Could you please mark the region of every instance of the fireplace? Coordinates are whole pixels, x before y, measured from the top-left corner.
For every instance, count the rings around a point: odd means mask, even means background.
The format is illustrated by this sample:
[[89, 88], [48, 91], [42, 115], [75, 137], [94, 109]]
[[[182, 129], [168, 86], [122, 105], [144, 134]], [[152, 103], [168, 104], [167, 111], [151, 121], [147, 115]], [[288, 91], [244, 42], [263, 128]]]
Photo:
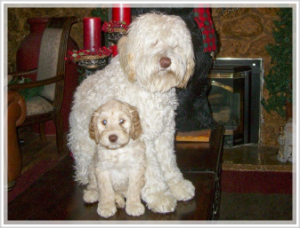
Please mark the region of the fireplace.
[[209, 90], [208, 99], [212, 115], [216, 122], [222, 124], [225, 128], [224, 145], [228, 147], [242, 144], [253, 143], [258, 143], [259, 139], [260, 111], [260, 102], [262, 63], [262, 59], [223, 58], [218, 58], [214, 63], [209, 76], [211, 83], [211, 89]]

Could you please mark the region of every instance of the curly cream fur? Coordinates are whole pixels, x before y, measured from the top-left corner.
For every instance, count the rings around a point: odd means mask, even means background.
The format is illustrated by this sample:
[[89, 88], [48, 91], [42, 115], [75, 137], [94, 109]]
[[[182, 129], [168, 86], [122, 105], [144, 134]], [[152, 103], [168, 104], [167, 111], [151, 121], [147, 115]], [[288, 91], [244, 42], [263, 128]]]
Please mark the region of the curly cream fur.
[[[151, 13], [140, 16], [131, 24], [127, 35], [121, 39], [118, 46], [119, 50], [119, 55], [113, 58], [110, 64], [104, 69], [85, 79], [75, 92], [73, 105], [70, 117], [70, 132], [68, 136], [68, 144], [75, 158], [75, 179], [84, 184], [88, 183], [89, 167], [97, 144], [89, 136], [89, 121], [97, 107], [112, 99], [116, 99], [136, 107], [140, 116], [143, 132], [140, 138], [145, 142], [147, 165], [145, 176], [145, 184], [142, 190], [142, 199], [147, 203], [147, 207], [153, 211], [163, 213], [174, 211], [177, 200], [187, 200], [193, 197], [195, 189], [191, 182], [185, 180], [177, 166], [174, 145], [175, 121], [175, 110], [178, 105], [175, 88], [185, 86], [194, 69], [194, 57], [190, 32], [181, 18], [176, 16], [170, 16]], [[160, 65], [160, 59], [168, 57], [171, 61], [171, 65], [166, 68]]]
[[[116, 210], [116, 205], [121, 208], [125, 207], [124, 197], [126, 197], [126, 210], [127, 214], [135, 216], [143, 214], [145, 209], [140, 200], [141, 189], [144, 184], [144, 175], [146, 166], [145, 149], [145, 145], [143, 141], [138, 138], [141, 134], [141, 129], [138, 112], [135, 107], [116, 100], [110, 100], [102, 105], [93, 113], [90, 125], [90, 135], [97, 145], [97, 150], [91, 163], [89, 169], [89, 183], [84, 193], [84, 202], [91, 203], [98, 201], [98, 207], [97, 211], [100, 216], [105, 217], [109, 217], [115, 214]], [[111, 135], [115, 137], [110, 139]]]

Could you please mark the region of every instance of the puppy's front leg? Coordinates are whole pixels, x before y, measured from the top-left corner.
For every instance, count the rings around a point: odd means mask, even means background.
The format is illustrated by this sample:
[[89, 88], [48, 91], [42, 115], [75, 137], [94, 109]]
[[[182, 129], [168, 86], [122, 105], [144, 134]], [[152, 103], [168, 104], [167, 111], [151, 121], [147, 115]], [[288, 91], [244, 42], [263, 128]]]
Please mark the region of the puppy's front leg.
[[130, 172], [129, 175], [129, 184], [127, 192], [126, 207], [126, 211], [128, 215], [137, 216], [144, 214], [145, 210], [144, 206], [141, 202], [141, 191], [142, 187], [144, 184], [144, 175], [145, 169], [146, 168], [142, 167], [141, 168]]
[[115, 193], [112, 184], [110, 176], [108, 171], [106, 171], [100, 170], [97, 166], [96, 171], [96, 175], [98, 183], [99, 195], [98, 206], [97, 211], [98, 215], [103, 216], [101, 217], [107, 218], [112, 216], [116, 213], [117, 209], [115, 203]]

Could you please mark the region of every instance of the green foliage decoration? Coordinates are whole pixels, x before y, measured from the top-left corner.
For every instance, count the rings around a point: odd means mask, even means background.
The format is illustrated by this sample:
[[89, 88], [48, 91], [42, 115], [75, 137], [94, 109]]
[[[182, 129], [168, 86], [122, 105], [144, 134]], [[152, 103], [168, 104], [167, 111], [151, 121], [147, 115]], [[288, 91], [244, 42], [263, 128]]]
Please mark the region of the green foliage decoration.
[[[40, 95], [44, 88], [44, 86], [39, 86], [41, 87], [27, 88], [19, 91], [20, 95], [22, 95], [26, 101], [33, 97], [38, 96]], [[11, 80], [8, 84], [8, 85], [13, 84], [18, 84], [27, 83], [33, 81], [29, 78], [24, 78], [16, 80]]]
[[91, 12], [91, 15], [94, 17], [100, 17], [103, 23], [103, 21], [108, 21], [108, 8], [95, 8], [97, 9], [93, 9]]
[[292, 27], [293, 20], [292, 13], [292, 8], [280, 8], [277, 13], [280, 19], [273, 22], [274, 24], [273, 36], [276, 44], [269, 44], [265, 46], [267, 51], [271, 57], [271, 61], [272, 67], [269, 72], [264, 78], [265, 82], [265, 86], [269, 93], [269, 99], [262, 99], [262, 104], [265, 109], [269, 113], [273, 111], [277, 112], [281, 117], [285, 117], [286, 115], [285, 109], [287, 101], [292, 103], [292, 44], [293, 40]]
[[80, 85], [85, 78], [86, 80], [86, 77], [85, 70], [79, 67], [78, 68], [77, 70], [79, 74], [78, 81], [79, 79], [79, 83]]

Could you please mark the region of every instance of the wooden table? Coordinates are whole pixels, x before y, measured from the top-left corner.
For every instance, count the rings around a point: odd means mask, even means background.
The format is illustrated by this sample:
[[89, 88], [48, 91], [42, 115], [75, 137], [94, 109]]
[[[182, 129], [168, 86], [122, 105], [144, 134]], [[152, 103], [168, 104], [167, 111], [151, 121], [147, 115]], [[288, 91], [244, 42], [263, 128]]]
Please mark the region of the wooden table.
[[[86, 221], [97, 220], [105, 220], [109, 221], [116, 220], [130, 220], [134, 221], [151, 220], [206, 220], [217, 219], [220, 199], [220, 172], [223, 136], [224, 128], [219, 126], [216, 130], [212, 131], [211, 138], [209, 143], [176, 143], [177, 156], [178, 166], [183, 172], [184, 177], [192, 181], [196, 188], [196, 193], [194, 198], [186, 202], [178, 202], [175, 212], [164, 214], [154, 213], [147, 209], [144, 215], [137, 217], [128, 216], [123, 209], [118, 209], [117, 213], [112, 217], [108, 219], [104, 219], [97, 215], [97, 203], [93, 204], [85, 204], [82, 199], [84, 186], [79, 186], [73, 180], [74, 171], [72, 158], [67, 157], [60, 163], [31, 186], [8, 205], [8, 219], [7, 224], [15, 222], [11, 220], [82, 220]], [[62, 223], [69, 223], [65, 221]]]
[[205, 220], [214, 220], [218, 219], [219, 215], [219, 211], [221, 190], [221, 168], [223, 147], [223, 143], [224, 127], [219, 125], [216, 129], [211, 132], [210, 140], [209, 143], [199, 143], [177, 142], [176, 147], [177, 162], [178, 166], [184, 175], [187, 174], [194, 174], [198, 176], [206, 176], [210, 178], [213, 183], [213, 187], [212, 189], [214, 197], [206, 207], [207, 212]]

